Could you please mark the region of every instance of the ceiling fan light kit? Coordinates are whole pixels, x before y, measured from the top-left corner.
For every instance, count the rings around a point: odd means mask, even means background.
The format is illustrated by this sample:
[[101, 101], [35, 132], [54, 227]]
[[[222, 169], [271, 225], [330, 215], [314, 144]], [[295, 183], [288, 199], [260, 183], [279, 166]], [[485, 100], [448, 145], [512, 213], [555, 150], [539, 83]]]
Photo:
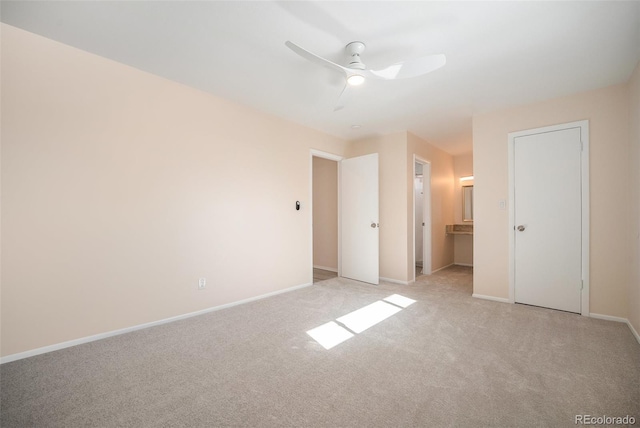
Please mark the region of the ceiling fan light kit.
[[347, 78], [347, 83], [352, 86], [357, 86], [362, 84], [365, 80], [364, 76], [358, 75], [359, 74], [354, 74]]
[[345, 79], [345, 85], [339, 97], [334, 111], [342, 110], [350, 94], [349, 87], [361, 85], [367, 79], [391, 80], [421, 76], [437, 69], [445, 65], [447, 59], [443, 54], [427, 56], [397, 63], [378, 70], [368, 69], [360, 58], [366, 47], [364, 43], [357, 41], [351, 42], [344, 47], [349, 59], [347, 67], [335, 63], [306, 50], [290, 41], [286, 41], [285, 45], [297, 54], [313, 63], [327, 67], [342, 74]]

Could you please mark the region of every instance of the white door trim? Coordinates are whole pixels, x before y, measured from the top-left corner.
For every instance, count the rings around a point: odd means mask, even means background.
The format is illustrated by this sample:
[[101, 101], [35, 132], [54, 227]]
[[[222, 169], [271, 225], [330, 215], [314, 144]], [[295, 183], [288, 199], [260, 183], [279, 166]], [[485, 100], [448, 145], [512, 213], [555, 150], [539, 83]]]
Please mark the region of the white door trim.
[[[313, 258], [313, 158], [317, 157], [339, 162], [344, 159], [344, 157], [330, 153], [321, 151], [314, 149], [310, 149], [310, 155], [309, 159], [310, 165], [310, 203], [309, 201], [310, 219], [310, 259], [311, 275], [309, 283], [313, 285], [313, 265], [314, 267]], [[337, 212], [338, 217], [337, 221], [338, 227], [338, 276], [341, 276], [341, 225], [339, 220], [340, 212], [340, 169], [338, 164], [338, 190], [337, 188], [338, 195], [338, 201]]]
[[425, 225], [423, 229], [423, 273], [427, 275], [431, 275], [432, 265], [432, 242], [431, 235], [432, 231], [431, 222], [431, 163], [428, 161], [414, 154], [412, 172], [413, 201], [412, 205], [413, 209], [413, 233], [412, 237], [413, 245], [413, 280], [415, 283], [416, 277], [415, 272], [416, 258], [415, 249], [416, 243], [415, 238], [416, 234], [415, 209], [415, 179], [416, 171], [415, 166], [417, 162], [423, 165], [423, 217]]
[[509, 220], [508, 224], [509, 248], [509, 303], [515, 303], [515, 191], [514, 183], [515, 175], [514, 155], [515, 139], [519, 137], [574, 128], [580, 128], [581, 139], [582, 143], [581, 164], [582, 230], [582, 275], [583, 287], [581, 293], [581, 314], [589, 317], [589, 241], [589, 124], [589, 120], [579, 121], [510, 133], [508, 135], [508, 168]]

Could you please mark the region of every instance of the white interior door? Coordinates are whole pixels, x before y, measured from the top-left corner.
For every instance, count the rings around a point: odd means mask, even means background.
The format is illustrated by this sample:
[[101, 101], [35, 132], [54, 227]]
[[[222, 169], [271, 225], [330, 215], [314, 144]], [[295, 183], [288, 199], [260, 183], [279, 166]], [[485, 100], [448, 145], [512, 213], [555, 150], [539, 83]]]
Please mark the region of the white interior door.
[[341, 276], [373, 284], [379, 284], [379, 214], [378, 153], [342, 160], [340, 164], [340, 184], [341, 258]]
[[431, 275], [432, 267], [431, 261], [432, 259], [432, 244], [431, 221], [431, 164], [426, 162], [421, 165], [423, 165], [423, 182], [422, 215], [423, 253], [423, 266], [422, 273], [425, 275]]
[[423, 242], [424, 238], [423, 233], [424, 222], [423, 209], [423, 175], [418, 175], [414, 177], [414, 205], [415, 213], [414, 217], [415, 243], [415, 257], [416, 265], [422, 266], [423, 258]]
[[519, 136], [513, 139], [514, 171], [514, 248], [515, 278], [514, 296], [515, 302], [580, 313], [581, 309], [582, 267], [582, 213], [581, 128], [574, 127], [555, 131]]

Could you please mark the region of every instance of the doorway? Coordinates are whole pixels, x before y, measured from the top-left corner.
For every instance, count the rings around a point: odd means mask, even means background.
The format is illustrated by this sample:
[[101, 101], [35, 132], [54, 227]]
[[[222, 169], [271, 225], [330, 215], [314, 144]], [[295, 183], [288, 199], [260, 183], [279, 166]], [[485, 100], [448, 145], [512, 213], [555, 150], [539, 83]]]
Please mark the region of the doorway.
[[432, 267], [431, 258], [432, 249], [431, 248], [431, 166], [429, 162], [414, 155], [413, 170], [413, 205], [414, 209], [413, 218], [413, 240], [414, 280], [421, 275], [430, 275]]
[[326, 157], [327, 155], [312, 154], [312, 255], [313, 283], [323, 281], [338, 276], [339, 259], [338, 246], [338, 193], [339, 159]]
[[510, 301], [588, 315], [589, 311], [589, 205], [588, 144], [588, 120], [566, 124], [529, 130], [509, 134], [510, 248]]
[[[344, 159], [340, 156], [312, 149], [310, 155], [310, 172], [312, 214], [310, 223], [312, 282], [314, 266], [335, 269], [334, 267], [316, 264], [314, 258], [318, 253], [318, 249], [314, 250], [314, 232], [321, 234], [328, 231], [319, 219], [314, 206], [321, 206], [327, 202], [314, 197], [320, 191], [314, 189], [314, 184], [320, 184], [321, 179], [314, 180], [314, 159], [319, 158], [331, 161], [337, 166], [337, 188], [332, 186], [337, 192], [337, 210], [332, 210], [331, 223], [337, 218], [337, 225], [329, 230], [334, 237], [337, 226], [337, 247], [331, 244], [331, 251], [337, 254], [337, 276], [377, 285], [379, 281], [379, 190], [379, 162], [377, 153]], [[331, 264], [335, 263], [336, 257], [331, 255]]]

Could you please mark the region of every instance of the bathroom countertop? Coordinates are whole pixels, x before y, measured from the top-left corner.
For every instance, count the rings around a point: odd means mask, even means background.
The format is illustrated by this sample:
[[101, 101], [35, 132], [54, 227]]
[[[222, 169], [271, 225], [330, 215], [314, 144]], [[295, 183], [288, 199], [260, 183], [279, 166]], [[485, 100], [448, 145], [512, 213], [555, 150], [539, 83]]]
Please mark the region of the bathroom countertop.
[[452, 225], [446, 225], [446, 233], [448, 234], [467, 235], [473, 235], [473, 224], [454, 224]]

